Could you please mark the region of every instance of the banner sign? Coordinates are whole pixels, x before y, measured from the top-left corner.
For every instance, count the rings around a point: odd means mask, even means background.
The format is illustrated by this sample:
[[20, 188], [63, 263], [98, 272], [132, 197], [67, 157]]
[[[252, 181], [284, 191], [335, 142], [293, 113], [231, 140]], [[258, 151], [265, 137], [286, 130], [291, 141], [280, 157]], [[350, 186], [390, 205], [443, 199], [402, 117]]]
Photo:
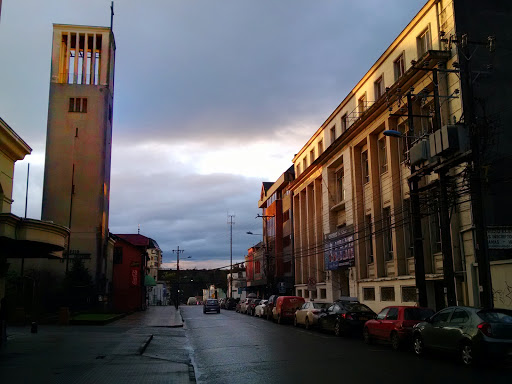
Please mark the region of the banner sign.
[[512, 227], [488, 227], [487, 233], [488, 241], [488, 249], [512, 249]]
[[131, 277], [130, 281], [132, 286], [138, 286], [139, 284], [139, 270], [136, 268], [132, 268], [131, 271]]
[[335, 270], [341, 267], [346, 267], [353, 266], [355, 258], [354, 251], [354, 227], [350, 225], [330, 234], [324, 236], [324, 254], [325, 268], [328, 270]]

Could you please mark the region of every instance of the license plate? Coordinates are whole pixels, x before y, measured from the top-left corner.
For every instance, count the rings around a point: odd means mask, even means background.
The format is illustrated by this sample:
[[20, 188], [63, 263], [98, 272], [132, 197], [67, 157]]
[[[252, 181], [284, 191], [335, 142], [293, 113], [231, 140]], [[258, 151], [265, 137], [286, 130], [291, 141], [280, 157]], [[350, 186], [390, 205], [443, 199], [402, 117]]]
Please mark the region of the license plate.
[[360, 316], [359, 320], [365, 321], [369, 319], [365, 317], [361, 317]]

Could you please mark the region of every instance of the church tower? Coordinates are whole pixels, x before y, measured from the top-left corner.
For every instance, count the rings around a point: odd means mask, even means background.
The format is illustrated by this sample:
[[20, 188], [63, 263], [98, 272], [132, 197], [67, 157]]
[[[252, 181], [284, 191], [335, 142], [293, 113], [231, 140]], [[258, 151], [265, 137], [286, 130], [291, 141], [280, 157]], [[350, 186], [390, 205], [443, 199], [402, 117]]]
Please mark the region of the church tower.
[[42, 219], [69, 227], [71, 231], [70, 241], [63, 263], [67, 270], [70, 266], [70, 258], [81, 257], [94, 280], [99, 292], [106, 292], [109, 270], [107, 254], [109, 235], [109, 209], [114, 81], [115, 41], [111, 28], [103, 27], [53, 24], [53, 36], [45, 164], [42, 209]]

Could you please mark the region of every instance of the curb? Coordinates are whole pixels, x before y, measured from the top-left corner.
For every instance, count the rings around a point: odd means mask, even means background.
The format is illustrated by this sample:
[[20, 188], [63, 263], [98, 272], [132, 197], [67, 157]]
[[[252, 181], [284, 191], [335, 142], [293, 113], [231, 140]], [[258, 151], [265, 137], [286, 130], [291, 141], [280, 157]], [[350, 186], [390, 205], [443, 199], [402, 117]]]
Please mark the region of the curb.
[[139, 355], [142, 355], [151, 341], [153, 337], [153, 334], [152, 334], [147, 337], [147, 338], [141, 345], [138, 350]]

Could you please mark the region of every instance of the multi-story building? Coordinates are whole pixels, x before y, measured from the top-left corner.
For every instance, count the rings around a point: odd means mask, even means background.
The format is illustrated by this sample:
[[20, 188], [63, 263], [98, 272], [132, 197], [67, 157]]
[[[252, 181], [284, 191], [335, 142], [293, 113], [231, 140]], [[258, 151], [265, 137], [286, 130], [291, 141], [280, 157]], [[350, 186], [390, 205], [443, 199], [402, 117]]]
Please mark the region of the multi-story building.
[[[297, 295], [312, 299], [334, 300], [340, 296], [355, 296], [376, 310], [390, 304], [422, 304], [438, 308], [450, 304], [488, 305], [491, 275], [495, 305], [512, 307], [512, 301], [505, 303], [512, 279], [510, 244], [505, 240], [511, 236], [510, 217], [499, 210], [499, 204], [505, 206], [512, 186], [502, 181], [509, 179], [510, 168], [499, 163], [510, 164], [510, 135], [503, 127], [512, 121], [507, 104], [511, 97], [504, 85], [509, 83], [511, 74], [497, 58], [506, 59], [506, 52], [495, 46], [495, 41], [507, 41], [507, 17], [511, 16], [510, 7], [455, 0], [429, 0], [303, 147], [293, 159], [296, 177], [290, 188], [293, 194], [295, 261], [295, 288]], [[489, 15], [481, 22], [481, 13]], [[488, 168], [484, 173], [480, 163]]]
[[294, 291], [293, 263], [292, 224], [292, 205], [291, 194], [287, 187], [294, 178], [294, 168], [292, 166], [277, 179], [274, 183], [263, 182], [258, 207], [262, 209], [263, 229], [263, 241], [265, 256], [265, 261], [267, 268], [266, 273], [268, 281], [267, 294], [277, 293], [284, 294], [292, 294]]
[[265, 273], [267, 260], [267, 255], [265, 251], [265, 247], [263, 242], [259, 242], [259, 243], [249, 248], [246, 256], [245, 257], [246, 279], [246, 291], [257, 294], [258, 297], [262, 297], [269, 293], [267, 285], [268, 281]]
[[[114, 79], [115, 46], [114, 35], [109, 27], [101, 27], [53, 24], [53, 34], [46, 151], [43, 193], [42, 219], [70, 227], [71, 233], [66, 258], [80, 257], [96, 283], [98, 293], [106, 293], [111, 279], [111, 256], [113, 244], [109, 239], [109, 210]], [[61, 265], [49, 262], [53, 269], [65, 272]]]

